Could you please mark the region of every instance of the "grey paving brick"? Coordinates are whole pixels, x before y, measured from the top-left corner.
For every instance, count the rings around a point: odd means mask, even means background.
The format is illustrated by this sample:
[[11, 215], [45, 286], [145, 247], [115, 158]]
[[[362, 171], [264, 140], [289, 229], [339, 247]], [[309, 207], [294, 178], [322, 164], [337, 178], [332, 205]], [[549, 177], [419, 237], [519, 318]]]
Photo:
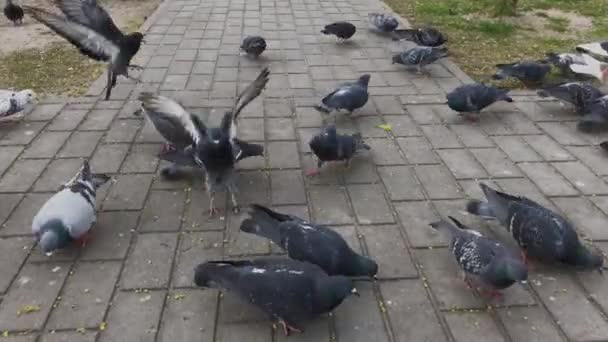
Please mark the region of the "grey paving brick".
[[121, 175], [116, 177], [116, 182], [112, 186], [103, 206], [104, 210], [117, 210], [140, 209], [142, 208], [152, 180], [153, 175], [145, 175], [139, 174], [137, 175]]
[[59, 332], [53, 331], [41, 336], [41, 342], [94, 342], [97, 334], [96, 332], [87, 331], [83, 333], [73, 331]]
[[409, 137], [405, 138], [397, 138], [398, 143], [406, 158], [409, 163], [414, 164], [435, 164], [440, 162], [436, 155], [433, 151], [432, 148], [425, 138], [421, 137]]
[[50, 103], [48, 104], [43, 104], [37, 105], [35, 109], [31, 113], [27, 115], [27, 119], [33, 121], [44, 121], [53, 119], [62, 109], [66, 105], [63, 103]]
[[397, 165], [405, 163], [396, 145], [389, 139], [372, 138], [374, 139], [366, 139], [366, 143], [371, 147], [371, 154], [375, 163], [378, 165]]
[[85, 157], [87, 158], [91, 156], [98, 142], [104, 133], [101, 132], [74, 132], [67, 141], [63, 147], [60, 151], [57, 156], [60, 158], [77, 157]]
[[122, 165], [121, 172], [126, 173], [155, 173], [159, 162], [159, 160], [157, 156], [161, 148], [161, 146], [157, 144], [134, 144]]
[[0, 146], [7, 145], [26, 145], [30, 143], [38, 134], [44, 127], [45, 123], [41, 122], [23, 122], [7, 131], [6, 127], [2, 130], [7, 132], [0, 140]]
[[569, 153], [552, 139], [544, 135], [532, 135], [530, 136], [523, 136], [524, 140], [539, 154], [547, 161], [559, 161], [572, 160], [573, 158]]
[[34, 185], [33, 190], [42, 192], [47, 191], [54, 192], [58, 191], [59, 187], [71, 179], [80, 169], [83, 163], [81, 159], [58, 159], [51, 161], [38, 180]]
[[568, 218], [581, 233], [587, 237], [594, 240], [603, 240], [608, 238], [608, 233], [605, 228], [608, 223], [608, 218], [589, 201], [584, 198], [576, 198], [566, 197], [564, 198], [554, 198], [553, 201], [558, 207]]
[[180, 230], [182, 214], [187, 194], [182, 191], [170, 191], [156, 190], [150, 192], [141, 216], [139, 226], [139, 231], [175, 231]]
[[0, 155], [0, 175], [4, 173], [11, 165], [15, 159], [19, 156], [19, 154], [23, 151], [24, 147], [20, 146], [4, 146]]
[[0, 191], [7, 192], [23, 192], [27, 191], [42, 172], [49, 161], [48, 159], [42, 159], [30, 160], [26, 159], [16, 161], [6, 172], [0, 180]]
[[534, 150], [527, 145], [521, 137], [515, 136], [497, 136], [492, 138], [496, 143], [507, 155], [512, 161], [517, 162], [532, 162], [541, 161], [542, 159]]
[[142, 288], [159, 288], [166, 287], [169, 281], [171, 265], [167, 260], [172, 260], [176, 246], [177, 240], [177, 235], [172, 233], [154, 233], [152, 234], [139, 234], [131, 253], [126, 261], [125, 268], [122, 274], [121, 287], [125, 289]]
[[57, 152], [63, 145], [68, 138], [70, 134], [69, 132], [57, 132], [47, 131], [39, 135], [34, 141], [26, 150], [23, 155], [23, 158], [50, 158], [54, 156]]
[[224, 240], [222, 232], [189, 232], [182, 235], [178, 249], [178, 253], [176, 257], [176, 264], [173, 276], [173, 287], [185, 287], [194, 286], [193, 277], [194, 273], [194, 269], [197, 265], [206, 261], [221, 259], [223, 250]]
[[445, 314], [445, 318], [456, 341], [470, 341], [481, 336], [483, 336], [484, 341], [499, 342], [507, 341], [506, 337], [502, 335], [496, 324], [488, 313], [480, 312], [474, 313], [449, 313]]
[[306, 195], [302, 175], [300, 170], [277, 170], [271, 172], [270, 177], [271, 182], [272, 204], [299, 204], [306, 203]]
[[[209, 195], [200, 187], [192, 187], [187, 200], [188, 204], [185, 212], [183, 225], [184, 229], [191, 230], [220, 230], [225, 228], [225, 220], [220, 217], [209, 217], [208, 213], [209, 203]], [[217, 193], [215, 199], [216, 206], [226, 203], [226, 198], [224, 193]]]
[[53, 120], [46, 129], [51, 130], [72, 130], [77, 127], [88, 112], [88, 110], [70, 109], [65, 109], [57, 116]]
[[217, 300], [217, 293], [214, 291], [185, 290], [170, 292], [160, 326], [159, 337], [159, 341], [165, 342], [180, 341], [208, 341], [213, 339]]
[[362, 134], [363, 138], [383, 138], [387, 137], [387, 132], [377, 126], [385, 124], [383, 120], [382, 120], [380, 116], [375, 116], [369, 115], [371, 116], [363, 116], [357, 119], [356, 124], [358, 128], [358, 131]]
[[270, 252], [269, 241], [266, 239], [253, 234], [245, 234], [239, 230], [241, 223], [248, 215], [243, 211], [236, 215], [231, 215], [229, 218], [229, 223], [225, 237], [225, 244], [226, 254], [232, 256], [252, 255], [266, 254]]
[[249, 172], [241, 172], [237, 181], [237, 185], [239, 192], [237, 195], [237, 199], [240, 205], [244, 206], [252, 203], [265, 204], [269, 203], [270, 197], [270, 183], [267, 172], [257, 171], [253, 171]]
[[440, 165], [419, 165], [414, 168], [419, 179], [427, 194], [430, 199], [441, 199], [458, 198], [462, 196], [461, 190], [451, 174], [447, 170], [447, 169]]
[[537, 124], [554, 139], [559, 143], [563, 145], [585, 145], [588, 143], [570, 127], [558, 122], [545, 122]]
[[548, 316], [540, 307], [527, 307], [525, 308], [515, 307], [499, 309], [497, 312], [509, 335], [512, 340], [523, 340], [539, 342], [544, 341], [558, 341], [562, 339], [557, 329]]
[[439, 218], [433, 209], [433, 207], [430, 202], [418, 201], [412, 201], [395, 204], [395, 208], [405, 230], [412, 247], [424, 247], [441, 245], [445, 245], [445, 238], [435, 230], [428, 225]]
[[387, 341], [389, 340], [384, 327], [380, 312], [371, 284], [367, 282], [361, 282], [356, 285], [357, 289], [361, 294], [361, 298], [346, 298], [343, 303], [334, 310], [335, 322], [337, 334], [342, 338], [349, 341]]
[[549, 196], [558, 196], [577, 195], [578, 191], [567, 182], [551, 165], [543, 163], [522, 163], [518, 165], [522, 171], [538, 186], [543, 193]]
[[97, 221], [90, 234], [90, 240], [86, 247], [82, 251], [81, 260], [99, 260], [122, 259], [126, 256], [130, 241], [132, 232], [137, 226], [137, 222], [139, 213], [133, 212], [127, 212], [114, 211], [110, 212], [104, 212], [98, 213]]
[[245, 118], [239, 121], [238, 130], [239, 138], [248, 141], [264, 141], [264, 120], [260, 118]]
[[390, 208], [383, 194], [381, 186], [377, 185], [357, 184], [351, 184], [347, 186], [348, 190], [355, 214], [359, 223], [364, 224], [393, 223], [394, 221]]
[[268, 342], [271, 338], [271, 326], [269, 322], [258, 322], [254, 323], [242, 323], [220, 324], [217, 329], [217, 338], [223, 342], [238, 342], [247, 339], [247, 341], [256, 342]]
[[594, 146], [568, 146], [567, 149], [577, 158], [581, 161], [588, 167], [597, 175], [608, 175], [608, 171], [605, 167], [605, 152], [601, 148]]
[[104, 144], [99, 146], [91, 158], [90, 162], [92, 170], [97, 173], [117, 173], [128, 152], [130, 146], [127, 144]]
[[462, 147], [456, 135], [445, 126], [439, 125], [429, 125], [427, 126], [420, 126], [424, 134], [429, 140], [429, 141], [434, 148], [457, 148]]
[[78, 129], [82, 131], [94, 130], [107, 130], [115, 116], [118, 114], [118, 110], [114, 109], [95, 109], [88, 114], [85, 119], [80, 125]]
[[421, 186], [416, 178], [416, 176], [411, 167], [403, 166], [390, 166], [378, 168], [379, 175], [383, 181], [391, 199], [392, 200], [421, 200], [425, 198]]
[[582, 193], [587, 195], [606, 194], [608, 191], [608, 187], [604, 181], [598, 177], [580, 162], [566, 162], [564, 163], [552, 163], [552, 165]]
[[270, 118], [266, 120], [266, 133], [269, 140], [295, 140], [295, 133], [293, 125], [293, 120], [288, 118]]
[[[407, 250], [405, 242], [401, 236], [398, 226], [364, 226], [360, 227], [360, 231], [364, 238], [370, 255], [379, 265], [379, 271], [377, 275], [380, 278], [390, 278], [417, 277], [418, 273]], [[396, 259], [400, 262], [395, 263]]]
[[28, 254], [33, 242], [30, 238], [20, 237], [15, 237], [11, 238], [0, 238], [0, 247], [5, 255], [10, 256], [0, 259], [0, 271], [3, 275], [0, 281], [0, 293], [5, 293], [8, 289], [11, 283], [15, 277]]
[[494, 145], [490, 139], [480, 131], [477, 127], [470, 125], [450, 125], [449, 127], [458, 137], [466, 147], [493, 147]]
[[52, 194], [35, 194], [26, 194], [23, 199], [12, 212], [0, 230], [0, 235], [18, 234], [23, 235], [31, 235], [31, 226], [33, 217], [48, 198], [50, 198]]
[[312, 215], [316, 222], [327, 224], [345, 224], [353, 222], [353, 216], [348, 205], [346, 197], [342, 188], [331, 186], [312, 186], [309, 188], [310, 196], [310, 201], [312, 205], [313, 211]]
[[296, 168], [300, 167], [300, 162], [297, 144], [294, 142], [283, 141], [285, 142], [272, 142], [268, 143], [267, 148], [267, 153], [269, 157], [270, 165], [273, 168], [283, 169], [284, 168]]
[[509, 177], [516, 177], [521, 176], [521, 172], [519, 170], [507, 156], [501, 150], [494, 148], [490, 148], [486, 149], [471, 149], [471, 151], [478, 161], [481, 163], [488, 173], [490, 177], [494, 178]]
[[469, 151], [464, 149], [449, 149], [447, 150], [438, 150], [437, 153], [443, 160], [448, 168], [456, 179], [471, 178], [483, 178], [487, 176], [486, 172], [484, 170]]

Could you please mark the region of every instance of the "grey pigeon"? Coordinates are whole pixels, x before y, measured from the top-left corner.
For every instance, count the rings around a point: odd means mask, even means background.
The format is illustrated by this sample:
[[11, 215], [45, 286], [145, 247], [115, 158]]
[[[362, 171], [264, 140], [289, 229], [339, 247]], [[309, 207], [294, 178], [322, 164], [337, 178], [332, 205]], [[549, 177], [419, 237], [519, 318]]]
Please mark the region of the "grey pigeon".
[[[451, 109], [460, 113], [473, 113], [479, 115], [480, 111], [498, 101], [513, 102], [513, 99], [507, 95], [509, 91], [508, 89], [501, 89], [479, 83], [474, 83], [457, 87], [454, 90], [447, 94], [447, 104]], [[477, 116], [467, 116], [468, 119], [472, 120], [477, 119]]]
[[573, 226], [564, 218], [558, 214], [525, 197], [514, 196], [497, 191], [480, 182], [481, 188], [485, 195], [487, 202], [472, 200], [467, 205], [467, 211], [475, 215], [496, 218], [511, 234], [523, 251], [524, 260], [531, 258], [541, 261], [563, 263], [585, 269], [595, 269], [601, 271], [603, 260], [602, 255], [591, 251], [581, 243]]
[[37, 94], [32, 90], [28, 89], [26, 90], [18, 91], [0, 90], [0, 123], [16, 120], [16, 119], [24, 117], [20, 113], [25, 109], [26, 105], [34, 102]]
[[544, 87], [536, 93], [541, 97], [554, 97], [560, 100], [574, 105], [576, 112], [580, 114], [585, 113], [593, 102], [604, 95], [601, 91], [589, 83], [581, 82], [568, 82]]
[[551, 71], [551, 65], [542, 63], [526, 61], [507, 64], [497, 64], [496, 67], [500, 70], [491, 78], [499, 80], [512, 77], [517, 79], [525, 85], [531, 87], [543, 83], [547, 74]]
[[340, 234], [324, 225], [310, 223], [296, 216], [278, 213], [258, 204], [253, 204], [248, 218], [241, 223], [240, 230], [267, 238], [283, 249], [287, 251], [289, 257], [293, 259], [312, 263], [319, 266], [329, 275], [360, 276], [372, 277], [377, 273], [378, 267], [377, 263], [372, 260], [353, 251]]
[[527, 280], [527, 267], [518, 254], [509, 249], [501, 242], [491, 238], [483, 236], [480, 232], [468, 228], [454, 218], [450, 216], [451, 222], [443, 220], [429, 224], [435, 229], [446, 232], [450, 241], [450, 248], [459, 266], [464, 272], [465, 280], [470, 287], [475, 288], [477, 283], [493, 297], [503, 295], [496, 290], [505, 289], [517, 282]]
[[351, 23], [344, 21], [340, 21], [325, 26], [321, 33], [328, 35], [334, 35], [341, 40], [345, 40], [350, 38], [354, 35], [356, 31], [356, 27]]
[[197, 286], [220, 289], [234, 293], [243, 300], [258, 307], [267, 313], [283, 327], [284, 332], [287, 336], [292, 332], [303, 332], [301, 324], [325, 313], [329, 313], [342, 303], [344, 299], [352, 294], [358, 294], [351, 280], [344, 276], [328, 276], [322, 269], [315, 265], [285, 258], [270, 258], [266, 259], [229, 261], [209, 261], [199, 265], [195, 269], [194, 281]]
[[585, 63], [574, 63], [569, 65], [570, 69], [573, 73], [587, 77], [591, 77], [598, 80], [604, 85], [608, 80], [608, 62], [599, 61], [590, 55], [588, 54], [582, 54], [581, 56]]
[[319, 133], [312, 137], [309, 143], [311, 150], [318, 158], [317, 168], [307, 172], [307, 176], [313, 176], [319, 174], [321, 166], [326, 162], [333, 161], [345, 161], [345, 166], [350, 168], [350, 163], [355, 154], [362, 150], [371, 150], [370, 146], [364, 142], [360, 133], [351, 134], [351, 135], [338, 134], [335, 125], [328, 125], [322, 129]]
[[96, 209], [95, 204], [96, 190], [111, 178], [102, 174], [91, 174], [89, 163], [85, 160], [81, 169], [74, 178], [61, 187], [59, 191], [46, 201], [33, 219], [32, 230], [43, 252], [48, 255], [59, 249], [65, 248], [70, 242], [79, 241], [84, 245], [87, 240], [87, 234], [96, 220]]
[[24, 11], [23, 10], [20, 6], [15, 4], [13, 0], [6, 0], [5, 6], [3, 10], [3, 12], [7, 19], [13, 22], [14, 25], [19, 25], [23, 24]]
[[368, 90], [368, 86], [371, 76], [370, 74], [364, 74], [355, 82], [350, 82], [342, 84], [335, 90], [323, 98], [320, 104], [314, 107], [319, 111], [325, 113], [330, 113], [334, 110], [340, 110], [345, 109], [351, 113], [356, 109], [363, 107], [367, 103], [369, 95]]
[[396, 18], [388, 14], [378, 13], [369, 13], [368, 18], [370, 23], [373, 27], [381, 32], [388, 33], [393, 31], [400, 25]]
[[176, 149], [159, 155], [160, 158], [174, 163], [189, 166], [195, 165], [203, 169], [205, 173], [205, 185], [210, 197], [210, 206], [209, 211], [212, 216], [217, 210], [214, 205], [214, 193], [221, 189], [225, 189], [230, 192], [233, 209], [237, 213], [239, 209], [236, 198], [236, 175], [235, 166], [237, 161], [250, 156], [263, 156], [263, 146], [245, 142], [237, 138], [237, 118], [243, 108], [261, 94], [269, 79], [269, 68], [264, 68], [253, 82], [237, 97], [231, 110], [225, 113], [219, 127], [209, 128], [194, 116], [175, 113], [185, 111], [180, 105], [169, 99], [158, 97], [144, 100], [142, 104], [146, 111], [160, 112], [164, 108], [173, 112], [173, 116], [192, 119], [188, 125], [192, 124], [194, 129], [188, 131], [194, 144], [182, 150]]
[[599, 145], [603, 150], [608, 152], [608, 141], [604, 141], [599, 144]]
[[593, 78], [593, 77], [589, 75], [579, 74], [573, 72], [570, 66], [574, 64], [585, 65], [587, 64], [586, 60], [581, 54], [567, 53], [555, 53], [551, 52], [546, 54], [546, 61], [554, 66], [559, 70], [563, 77], [570, 79], [589, 80]]
[[257, 36], [248, 36], [243, 39], [240, 49], [246, 52], [248, 55], [256, 58], [264, 52], [267, 46], [266, 42], [263, 37]]
[[419, 46], [416, 47], [412, 48], [398, 54], [393, 55], [392, 59], [392, 63], [395, 64], [396, 63], [411, 66], [416, 66], [418, 73], [422, 73], [421, 68], [426, 65], [433, 63], [440, 59], [449, 56], [446, 48], [429, 47]]
[[608, 40], [603, 42], [595, 42], [577, 45], [576, 49], [577, 51], [582, 52], [593, 55], [608, 61]]
[[409, 29], [400, 29], [394, 30], [391, 34], [393, 40], [406, 40], [411, 41], [420, 46], [438, 47], [442, 45], [448, 41], [446, 37], [438, 30], [432, 27], [419, 27], [421, 28]]
[[608, 126], [608, 95], [606, 95], [596, 99], [588, 105], [586, 113], [582, 117], [577, 125], [577, 127], [580, 131], [588, 133], [596, 131], [600, 131], [605, 130]]
[[108, 68], [105, 100], [110, 98], [112, 88], [116, 85], [117, 76], [122, 75], [139, 83], [139, 80], [133, 78], [128, 75], [128, 68], [142, 69], [142, 67], [130, 64], [131, 60], [139, 50], [144, 36], [138, 32], [125, 35], [117, 27], [105, 9], [98, 4], [96, 0], [56, 0], [65, 18], [44, 10], [28, 6], [24, 6], [25, 11], [35, 19], [43, 24], [78, 48], [81, 53], [97, 61], [108, 62]]

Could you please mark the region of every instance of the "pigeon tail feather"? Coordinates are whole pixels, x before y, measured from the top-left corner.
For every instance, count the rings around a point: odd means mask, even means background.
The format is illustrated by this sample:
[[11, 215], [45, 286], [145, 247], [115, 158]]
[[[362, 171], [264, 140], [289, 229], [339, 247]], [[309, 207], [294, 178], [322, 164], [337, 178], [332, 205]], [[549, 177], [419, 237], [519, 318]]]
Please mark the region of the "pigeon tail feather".
[[271, 215], [273, 212], [266, 208], [255, 204], [251, 206], [250, 218], [244, 220], [241, 225], [240, 229], [245, 232], [257, 235], [271, 240], [280, 246], [281, 236], [279, 226], [280, 220], [279, 220]]
[[221, 289], [230, 287], [230, 283], [235, 283], [238, 278], [238, 274], [233, 267], [238, 266], [239, 262], [237, 261], [208, 261], [198, 265], [195, 269], [194, 282], [197, 286], [211, 288]]
[[467, 212], [478, 216], [489, 217], [495, 217], [495, 215], [490, 206], [488, 202], [485, 202], [477, 200], [471, 200], [467, 203], [466, 208]]

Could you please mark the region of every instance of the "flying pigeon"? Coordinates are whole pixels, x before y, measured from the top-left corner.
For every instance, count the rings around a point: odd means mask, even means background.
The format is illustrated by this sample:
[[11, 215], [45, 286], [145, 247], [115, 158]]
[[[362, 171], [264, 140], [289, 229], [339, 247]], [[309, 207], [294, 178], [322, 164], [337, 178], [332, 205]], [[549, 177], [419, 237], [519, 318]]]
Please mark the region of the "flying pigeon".
[[367, 257], [360, 255], [353, 251], [340, 235], [325, 225], [312, 224], [296, 216], [279, 213], [257, 204], [253, 204], [248, 218], [241, 223], [240, 230], [246, 232], [261, 236], [271, 240], [278, 246], [287, 251], [289, 257], [296, 260], [309, 262], [319, 266], [329, 275], [360, 276], [372, 277], [377, 273], [378, 267], [377, 263]]
[[488, 290], [490, 295], [497, 296], [503, 295], [496, 290], [504, 289], [519, 281], [527, 281], [527, 267], [518, 254], [512, 251], [499, 241], [484, 236], [479, 232], [465, 226], [454, 218], [449, 215], [450, 222], [443, 220], [429, 224], [434, 228], [441, 231], [447, 232], [450, 240], [450, 248], [459, 266], [464, 272], [465, 282], [472, 288], [476, 287], [472, 283], [483, 285], [484, 290]]
[[597, 99], [605, 95], [601, 91], [589, 83], [581, 82], [570, 82], [547, 86], [537, 92], [540, 97], [554, 97], [560, 100], [574, 105], [577, 113], [581, 114], [585, 113], [590, 105]]
[[591, 251], [581, 243], [575, 230], [569, 222], [558, 214], [525, 197], [514, 196], [497, 191], [480, 182], [481, 187], [488, 202], [473, 200], [467, 203], [467, 211], [475, 215], [496, 218], [511, 234], [523, 251], [522, 253], [525, 261], [528, 257], [547, 262], [559, 262], [586, 269], [594, 269], [601, 270], [603, 259], [602, 255]]
[[571, 71], [577, 74], [582, 75], [586, 75], [591, 76], [599, 80], [600, 82], [605, 83], [608, 81], [608, 63], [601, 62], [597, 60], [591, 56], [587, 54], [582, 54], [582, 58], [584, 59], [585, 63], [581, 63], [571, 64], [570, 67]]
[[264, 259], [231, 261], [208, 261], [198, 265], [195, 269], [194, 281], [197, 286], [220, 289], [237, 294], [242, 300], [257, 306], [268, 314], [281, 325], [286, 336], [293, 332], [302, 332], [301, 324], [325, 313], [329, 313], [342, 303], [345, 298], [352, 294], [359, 295], [350, 279], [344, 276], [329, 276], [320, 268], [314, 264], [283, 258], [268, 258]]
[[264, 52], [267, 46], [266, 42], [263, 37], [257, 36], [248, 36], [243, 39], [240, 49], [246, 52], [247, 55], [251, 56], [256, 58]]
[[576, 51], [583, 52], [597, 56], [608, 61], [608, 41], [603, 42], [596, 42], [578, 45], [576, 48]]
[[356, 27], [351, 23], [344, 21], [340, 21], [325, 26], [321, 33], [328, 35], [335, 35], [338, 39], [345, 40], [350, 38], [354, 35], [356, 31]]
[[[479, 83], [473, 83], [460, 86], [447, 94], [447, 104], [451, 109], [460, 113], [474, 113], [478, 115], [482, 109], [498, 101], [513, 102], [513, 99], [506, 94], [510, 91], [507, 89], [501, 89]], [[476, 120], [477, 116], [469, 116], [469, 120]]]
[[546, 75], [551, 71], [551, 67], [549, 64], [526, 61], [507, 64], [497, 64], [496, 67], [500, 70], [491, 78], [498, 80], [505, 79], [511, 77], [515, 78], [527, 86], [532, 86], [543, 82]]
[[447, 42], [447, 38], [437, 29], [432, 27], [419, 27], [421, 28], [409, 29], [400, 29], [394, 30], [391, 34], [393, 40], [406, 40], [411, 41], [420, 46], [438, 47], [442, 45]]
[[235, 165], [237, 161], [250, 156], [263, 156], [263, 146], [245, 142], [237, 138], [237, 118], [242, 109], [259, 95], [265, 87], [268, 81], [269, 72], [268, 68], [264, 68], [253, 82], [237, 97], [231, 110], [225, 113], [219, 128], [209, 128], [194, 116], [190, 115], [176, 102], [167, 98], [156, 96], [148, 96], [140, 97], [144, 111], [161, 112], [168, 116], [184, 118], [187, 123], [185, 131], [190, 134], [193, 144], [182, 150], [174, 149], [158, 156], [162, 159], [178, 164], [191, 166], [196, 165], [205, 171], [205, 179], [206, 189], [210, 196], [210, 205], [209, 212], [212, 216], [218, 211], [214, 205], [214, 194], [221, 188], [227, 189], [230, 193], [234, 211], [238, 213], [239, 209], [236, 198], [236, 182]]
[[0, 123], [11, 121], [24, 117], [20, 113], [25, 109], [26, 105], [35, 101], [36, 93], [32, 90], [29, 89], [25, 90], [15, 92], [6, 90], [0, 91]]
[[96, 220], [96, 209], [95, 205], [96, 195], [96, 190], [110, 179], [108, 175], [91, 173], [89, 162], [85, 160], [82, 167], [74, 177], [60, 188], [58, 192], [48, 199], [35, 216], [32, 225], [32, 230], [44, 254], [50, 255], [56, 250], [64, 248], [71, 242], [79, 242], [84, 246], [87, 241], [87, 234]]
[[6, 3], [3, 12], [7, 19], [13, 22], [14, 25], [19, 25], [23, 24], [24, 11], [23, 10], [19, 5], [14, 4], [13, 0], [6, 0]]
[[392, 63], [395, 64], [395, 63], [412, 66], [416, 66], [418, 73], [422, 73], [421, 68], [426, 65], [430, 64], [440, 59], [448, 56], [447, 48], [443, 48], [420, 46], [416, 47], [412, 48], [398, 54], [393, 55], [392, 59]]
[[597, 99], [590, 104], [587, 108], [587, 112], [579, 121], [577, 128], [581, 131], [588, 133], [595, 131], [604, 130], [608, 125], [608, 94]]
[[314, 107], [319, 111], [328, 114], [335, 110], [346, 109], [351, 115], [354, 110], [362, 107], [367, 103], [369, 95], [368, 92], [368, 86], [371, 75], [369, 74], [363, 74], [357, 81], [345, 83], [341, 85], [335, 90], [323, 98], [320, 104]]
[[317, 135], [313, 136], [309, 143], [311, 149], [318, 159], [317, 168], [307, 172], [307, 176], [313, 176], [320, 173], [320, 169], [324, 162], [335, 161], [344, 161], [347, 168], [350, 167], [350, 163], [355, 154], [362, 150], [369, 150], [372, 148], [364, 142], [360, 133], [349, 135], [338, 134], [334, 125], [329, 125], [321, 130]]
[[46, 26], [78, 48], [81, 53], [95, 60], [107, 62], [108, 66], [107, 82], [105, 100], [110, 98], [112, 88], [115, 86], [118, 74], [138, 82], [140, 81], [128, 75], [128, 68], [142, 69], [142, 67], [130, 64], [131, 60], [139, 50], [143, 39], [143, 34], [136, 32], [126, 35], [119, 30], [105, 9], [98, 4], [96, 0], [57, 0], [59, 6], [65, 17], [58, 16], [45, 10], [28, 6], [24, 6], [25, 11], [35, 19]]
[[370, 24], [375, 28], [381, 32], [388, 33], [394, 31], [398, 27], [399, 23], [396, 18], [392, 16], [387, 14], [375, 13], [369, 13], [368, 17]]

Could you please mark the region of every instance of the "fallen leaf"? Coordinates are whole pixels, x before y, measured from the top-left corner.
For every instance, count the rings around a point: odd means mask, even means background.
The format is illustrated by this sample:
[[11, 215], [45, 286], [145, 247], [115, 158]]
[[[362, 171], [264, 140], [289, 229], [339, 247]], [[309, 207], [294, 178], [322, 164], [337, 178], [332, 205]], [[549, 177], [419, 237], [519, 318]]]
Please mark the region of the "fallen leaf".
[[34, 312], [40, 311], [40, 309], [41, 309], [39, 305], [25, 305], [18, 310], [17, 315], [17, 316], [21, 316], [23, 314], [28, 314]]
[[385, 130], [383, 131], [391, 132], [392, 130], [392, 126], [389, 124], [381, 124], [375, 127]]
[[106, 329], [106, 324], [107, 326], [106, 322], [102, 322], [101, 324], [100, 322], [99, 329], [100, 330], [102, 331]]
[[185, 298], [186, 296], [183, 294], [175, 294], [174, 297], [175, 300], [180, 300]]

